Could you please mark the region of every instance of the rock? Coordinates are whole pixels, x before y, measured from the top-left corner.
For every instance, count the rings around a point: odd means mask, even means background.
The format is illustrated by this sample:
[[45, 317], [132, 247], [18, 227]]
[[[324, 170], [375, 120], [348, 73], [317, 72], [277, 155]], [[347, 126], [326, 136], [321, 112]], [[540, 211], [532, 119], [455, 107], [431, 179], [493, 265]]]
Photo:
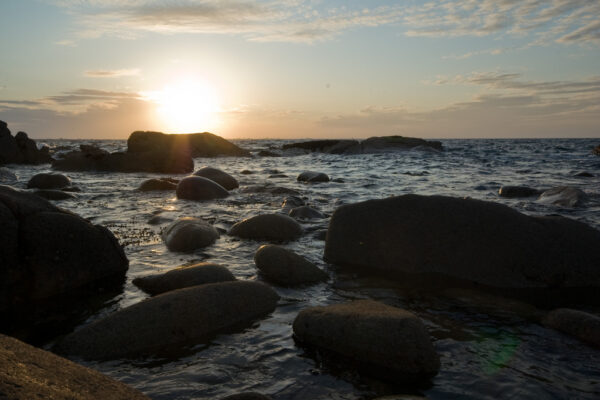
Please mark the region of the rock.
[[537, 196], [542, 192], [536, 189], [525, 186], [503, 186], [499, 189], [498, 193], [500, 197], [513, 198], [517, 198]]
[[543, 325], [557, 330], [570, 335], [597, 348], [600, 348], [600, 317], [581, 311], [565, 308], [561, 308], [549, 312], [542, 320]]
[[256, 185], [244, 187], [239, 190], [243, 193], [268, 193], [274, 195], [287, 195], [285, 194], [294, 195], [300, 195], [299, 191], [292, 189], [283, 187], [275, 186], [271, 184], [267, 184], [263, 185]]
[[220, 265], [213, 263], [204, 262], [189, 266], [182, 266], [161, 274], [156, 274], [134, 279], [133, 283], [148, 294], [155, 295], [174, 290], [203, 284], [237, 280], [228, 269]]
[[[0, 240], [2, 247], [0, 254], [0, 315], [6, 313], [13, 317], [28, 316], [19, 310], [31, 306], [37, 308], [42, 307], [38, 302], [52, 303], [49, 299], [64, 295], [69, 295], [81, 288], [97, 285], [106, 288], [120, 288], [129, 264], [121, 247], [112, 233], [100, 225], [93, 225], [75, 214], [59, 209], [46, 200], [33, 194], [16, 190], [6, 186], [0, 186]], [[81, 296], [90, 296], [92, 291], [86, 290]], [[65, 315], [68, 310], [61, 310]]]
[[0, 396], [5, 399], [18, 400], [45, 399], [58, 399], [91, 400], [99, 399], [112, 400], [149, 400], [149, 398], [137, 391], [96, 371], [77, 364], [46, 351], [39, 349], [7, 336], [0, 335]]
[[268, 150], [261, 150], [256, 154], [260, 157], [282, 157], [282, 155]]
[[573, 187], [561, 186], [544, 191], [538, 199], [538, 201], [565, 207], [575, 207], [583, 205], [587, 199], [587, 195], [581, 190]]
[[166, 191], [175, 190], [178, 184], [169, 179], [161, 178], [155, 178], [146, 180], [142, 183], [138, 189], [140, 191]]
[[320, 152], [334, 154], [345, 154], [360, 153], [360, 143], [356, 140], [314, 140], [310, 141], [286, 144], [282, 146], [282, 150], [299, 149], [314, 152]]
[[268, 280], [281, 285], [287, 286], [291, 286], [307, 284], [325, 281], [329, 278], [327, 274], [312, 263], [292, 251], [276, 245], [262, 245], [256, 253], [254, 257], [254, 261], [257, 267]]
[[593, 174], [586, 171], [581, 172], [577, 173], [573, 176], [578, 177], [588, 178], [593, 177], [595, 176]]
[[0, 184], [12, 184], [17, 182], [18, 178], [16, 174], [9, 169], [4, 167], [0, 167]]
[[288, 211], [294, 208], [301, 207], [299, 206], [303, 206], [306, 204], [304, 200], [298, 196], [290, 196], [286, 197], [282, 204], [282, 209]]
[[254, 321], [272, 312], [276, 306], [279, 296], [269, 287], [258, 282], [241, 281], [208, 284], [170, 291], [118, 311], [81, 328], [65, 337], [55, 348], [60, 353], [91, 359], [111, 359], [156, 354], [174, 347], [204, 343], [218, 333], [229, 332], [247, 327]]
[[302, 343], [331, 351], [364, 364], [366, 372], [376, 374], [380, 377], [398, 382], [412, 383], [422, 380], [426, 380], [436, 375], [440, 366], [439, 358], [431, 342], [429, 335], [422, 322], [413, 314], [405, 310], [393, 307], [371, 300], [358, 300], [353, 302], [320, 307], [313, 307], [302, 310], [294, 320], [293, 327], [295, 337]]
[[199, 218], [189, 217], [185, 217], [175, 221], [165, 229], [161, 236], [167, 247], [170, 251], [183, 252], [192, 252], [197, 249], [208, 246], [214, 243], [220, 236], [217, 230], [211, 225], [205, 221]]
[[341, 206], [334, 213], [330, 221], [324, 256], [327, 261], [336, 264], [384, 271], [393, 276], [397, 274], [430, 274], [473, 282], [499, 288], [580, 288], [600, 286], [600, 253], [589, 250], [600, 247], [600, 232], [580, 222], [562, 217], [535, 217], [524, 215], [504, 205], [472, 199], [463, 199], [441, 196], [406, 195]]
[[246, 392], [242, 393], [231, 395], [221, 399], [222, 400], [271, 400], [271, 397], [266, 396], [259, 393], [253, 392]]
[[384, 136], [382, 137], [371, 137], [361, 142], [362, 153], [371, 153], [386, 152], [390, 151], [411, 149], [420, 146], [432, 148], [439, 151], [444, 150], [440, 141], [428, 141], [423, 139], [399, 136]]
[[239, 187], [238, 181], [234, 177], [227, 173], [219, 169], [210, 167], [203, 167], [194, 173], [195, 176], [200, 176], [211, 180], [217, 183], [227, 190], [231, 190]]
[[85, 153], [87, 156], [93, 159], [100, 159], [111, 154], [106, 150], [102, 149], [95, 145], [91, 145], [81, 144], [79, 147], [81, 152]]
[[326, 218], [324, 214], [317, 210], [308, 206], [301, 206], [291, 209], [289, 212], [289, 216], [296, 219], [321, 219]]
[[593, 148], [592, 153], [596, 155], [600, 155], [600, 145], [599, 145]]
[[329, 182], [330, 179], [329, 176], [323, 173], [315, 172], [311, 171], [308, 171], [301, 173], [297, 178], [298, 181], [304, 182], [308, 182], [312, 183], [317, 182]]
[[39, 196], [48, 200], [59, 200], [74, 199], [78, 197], [70, 193], [59, 190], [43, 189], [41, 190], [37, 190], [33, 192], [35, 195]]
[[26, 132], [18, 132], [14, 138], [10, 132], [5, 121], [0, 121], [0, 164], [18, 163], [21, 164], [39, 164], [52, 162], [52, 158], [49, 154], [49, 147], [44, 147], [39, 150], [34, 140], [28, 138]]
[[50, 189], [60, 189], [71, 185], [71, 179], [66, 176], [62, 174], [50, 173], [40, 173], [35, 175], [31, 178], [27, 184], [27, 188]]
[[152, 217], [146, 222], [150, 225], [160, 225], [165, 223], [172, 222], [172, 219], [170, 218], [165, 217], [158, 215], [156, 215]]
[[229, 194], [227, 190], [217, 183], [207, 178], [196, 176], [189, 176], [181, 180], [177, 186], [176, 191], [177, 196], [179, 199], [198, 200], [212, 200], [227, 197]]
[[248, 151], [239, 147], [223, 138], [207, 132], [202, 133], [184, 134], [165, 134], [160, 132], [136, 131], [131, 134], [127, 141], [128, 147], [128, 152], [138, 153], [151, 152], [159, 152], [184, 153], [189, 154], [193, 157], [239, 156], [251, 156]]
[[301, 236], [302, 232], [302, 227], [293, 219], [288, 216], [280, 214], [263, 214], [246, 219], [233, 225], [229, 232], [230, 235], [248, 239], [260, 240], [262, 239], [271, 241], [282, 242], [294, 240]]
[[254, 173], [254, 172], [250, 170], [245, 169], [241, 171], [240, 170], [240, 174], [245, 175], [249, 175]]

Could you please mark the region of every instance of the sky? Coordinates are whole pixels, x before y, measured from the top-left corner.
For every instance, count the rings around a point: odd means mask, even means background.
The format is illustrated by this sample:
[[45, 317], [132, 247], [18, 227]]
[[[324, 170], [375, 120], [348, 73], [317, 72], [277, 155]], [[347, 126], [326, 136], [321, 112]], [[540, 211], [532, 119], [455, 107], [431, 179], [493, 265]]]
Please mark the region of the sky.
[[494, 0], [360, 1], [278, 0], [0, 0], [0, 119], [7, 122], [12, 132], [24, 131], [34, 138], [125, 138], [136, 129], [177, 133], [210, 131], [226, 138], [359, 138], [374, 136], [397, 135], [431, 138], [487, 138], [600, 137], [600, 0]]

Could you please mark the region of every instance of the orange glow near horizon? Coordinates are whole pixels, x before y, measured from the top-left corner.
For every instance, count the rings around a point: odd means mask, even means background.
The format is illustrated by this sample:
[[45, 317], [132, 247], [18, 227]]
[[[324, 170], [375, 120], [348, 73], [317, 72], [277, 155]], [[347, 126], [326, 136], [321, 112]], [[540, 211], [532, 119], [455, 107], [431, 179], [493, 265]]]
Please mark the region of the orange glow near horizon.
[[143, 93], [145, 97], [157, 104], [156, 113], [168, 132], [177, 133], [191, 133], [207, 131], [215, 131], [219, 126], [220, 99], [216, 90], [210, 83], [196, 78], [189, 78], [176, 81], [167, 85], [162, 90]]

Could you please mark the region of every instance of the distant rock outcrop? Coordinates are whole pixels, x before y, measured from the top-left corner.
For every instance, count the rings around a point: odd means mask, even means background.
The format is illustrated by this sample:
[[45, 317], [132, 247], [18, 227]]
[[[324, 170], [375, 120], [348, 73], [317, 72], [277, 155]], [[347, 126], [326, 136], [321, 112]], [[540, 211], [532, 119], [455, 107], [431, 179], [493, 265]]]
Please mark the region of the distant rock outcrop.
[[360, 154], [386, 152], [419, 148], [435, 151], [442, 151], [443, 147], [440, 141], [428, 141], [423, 139], [399, 136], [384, 136], [380, 137], [371, 137], [360, 142], [356, 140], [315, 140], [286, 144], [282, 146], [282, 150], [299, 150], [307, 152], [319, 152], [333, 154]]
[[192, 157], [240, 156], [250, 156], [250, 152], [241, 148], [221, 137], [207, 132], [202, 133], [184, 134], [165, 134], [160, 132], [140, 131], [136, 131], [131, 134], [127, 141], [129, 153], [161, 152], [170, 151], [176, 153], [187, 153]]
[[28, 138], [26, 132], [18, 132], [13, 138], [6, 122], [0, 120], [0, 164], [18, 163], [21, 164], [36, 164], [49, 163], [53, 160], [49, 153], [49, 148], [46, 146], [39, 150], [34, 140]]

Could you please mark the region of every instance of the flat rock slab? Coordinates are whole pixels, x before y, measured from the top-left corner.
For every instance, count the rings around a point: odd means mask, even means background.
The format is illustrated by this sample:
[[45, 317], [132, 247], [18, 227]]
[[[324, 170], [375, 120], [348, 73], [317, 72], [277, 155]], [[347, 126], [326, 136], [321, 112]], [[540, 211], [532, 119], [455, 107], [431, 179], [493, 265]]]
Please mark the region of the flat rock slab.
[[524, 215], [509, 207], [498, 203], [441, 196], [405, 195], [378, 200], [373, 200], [339, 207], [331, 218], [327, 236], [324, 256], [327, 261], [343, 266], [350, 266], [386, 272], [392, 278], [394, 273], [409, 274], [433, 274], [500, 288], [534, 288], [547, 289], [600, 287], [600, 253], [591, 249], [600, 249], [600, 231], [580, 222], [562, 217], [536, 217]]
[[154, 295], [178, 289], [195, 286], [203, 284], [237, 280], [226, 267], [213, 263], [206, 262], [188, 266], [182, 266], [162, 274], [156, 274], [134, 279], [133, 283], [147, 293]]
[[280, 214], [263, 214], [246, 219], [233, 225], [229, 232], [230, 235], [249, 239], [261, 240], [261, 239], [279, 242], [284, 242], [294, 240], [301, 236], [303, 230], [299, 223], [292, 218], [288, 216]]
[[288, 249], [275, 245], [262, 245], [255, 254], [254, 260], [257, 267], [268, 280], [281, 285], [287, 286], [291, 286], [314, 283], [328, 280], [328, 275], [312, 263], [301, 256]]
[[570, 335], [597, 348], [600, 348], [600, 317], [586, 312], [564, 308], [560, 308], [550, 312], [542, 319], [542, 323], [546, 326]]
[[99, 399], [108, 400], [150, 400], [146, 396], [130, 387], [91, 369], [82, 366], [43, 350], [39, 349], [7, 336], [0, 335], [0, 397], [4, 399], [19, 400], [52, 399], [93, 400]]
[[116, 312], [100, 320], [94, 322], [68, 335], [55, 347], [59, 353], [82, 357], [86, 359], [113, 359], [125, 357], [135, 357], [160, 353], [167, 349], [206, 342], [216, 334], [234, 331], [247, 327], [254, 321], [268, 314], [274, 310], [279, 297], [275, 291], [268, 286], [258, 282], [241, 281], [208, 284], [171, 291], [146, 300]]
[[294, 335], [305, 344], [329, 350], [365, 364], [374, 373], [385, 379], [405, 382], [426, 380], [436, 375], [440, 367], [439, 357], [432, 344], [428, 333], [420, 319], [408, 311], [370, 300], [359, 300], [353, 302], [320, 307], [311, 307], [300, 312], [293, 324]]

